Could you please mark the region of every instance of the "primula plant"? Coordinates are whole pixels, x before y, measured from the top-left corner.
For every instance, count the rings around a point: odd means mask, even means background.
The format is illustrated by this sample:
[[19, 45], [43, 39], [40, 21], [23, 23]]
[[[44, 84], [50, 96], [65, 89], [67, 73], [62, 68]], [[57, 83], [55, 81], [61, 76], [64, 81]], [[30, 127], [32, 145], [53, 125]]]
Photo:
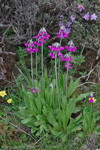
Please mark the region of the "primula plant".
[[[48, 46], [52, 52], [48, 54], [55, 62], [55, 77], [51, 82], [50, 76], [48, 79], [47, 70], [43, 71], [43, 45], [45, 42], [45, 40], [49, 38], [49, 36], [46, 31], [45, 28], [42, 28], [39, 33], [35, 38], [38, 39], [34, 42], [35, 43], [31, 42], [31, 50], [28, 43], [27, 45], [26, 43], [27, 49], [27, 50], [31, 52], [32, 54], [36, 50], [37, 52], [37, 47], [36, 49], [34, 45], [41, 47], [42, 67], [42, 76], [39, 82], [37, 79], [32, 80], [32, 85], [31, 90], [27, 91], [23, 84], [21, 90], [23, 94], [22, 95], [23, 100], [24, 98], [25, 106], [23, 107], [19, 107], [20, 110], [17, 115], [24, 120], [20, 121], [29, 127], [31, 127], [31, 132], [39, 136], [43, 135], [45, 133], [49, 133], [53, 135], [55, 137], [60, 137], [63, 141], [67, 141], [68, 136], [72, 134], [74, 132], [81, 130], [82, 126], [81, 127], [82, 117], [82, 113], [74, 118], [73, 119], [72, 114], [82, 110], [77, 108], [77, 103], [82, 100], [90, 94], [91, 93], [80, 94], [82, 95], [77, 96], [75, 95], [75, 91], [78, 87], [80, 79], [78, 79], [74, 82], [72, 78], [69, 83], [68, 76], [68, 70], [72, 68], [70, 63], [73, 58], [71, 55], [71, 53], [75, 52], [77, 48], [75, 47], [73, 42], [72, 40], [68, 42], [65, 47], [60, 45], [62, 44], [61, 43], [62, 39], [67, 38], [68, 35], [66, 31], [65, 27], [62, 26], [58, 34], [58, 38], [60, 38], [60, 43], [56, 42], [49, 46]], [[57, 70], [57, 60], [58, 58], [61, 62], [61, 63], [65, 62], [65, 68], [67, 68], [67, 73], [59, 73]], [[65, 55], [61, 53], [64, 49], [66, 51]], [[29, 86], [30, 88], [30, 83]]]
[[[90, 104], [95, 103], [96, 99], [91, 95], [90, 94], [90, 92], [84, 94], [77, 95], [75, 92], [79, 85], [80, 79], [79, 77], [75, 82], [73, 79], [69, 79], [69, 70], [73, 69], [74, 67], [72, 63], [73, 63], [75, 52], [77, 52], [77, 48], [74, 43], [75, 43], [74, 40], [68, 40], [68, 34], [69, 34], [71, 30], [71, 26], [74, 22], [76, 18], [74, 15], [70, 16], [70, 21], [68, 21], [66, 25], [62, 20], [64, 15], [60, 15], [60, 27], [59, 31], [57, 35], [58, 41], [53, 43], [50, 45], [48, 45], [50, 53], [48, 54], [54, 62], [55, 63], [54, 68], [55, 73], [55, 77], [51, 78], [47, 73], [48, 71], [46, 68], [44, 71], [44, 45], [46, 42], [50, 37], [47, 32], [45, 28], [46, 27], [41, 28], [37, 36], [35, 36], [36, 41], [29, 40], [25, 45], [26, 46], [26, 50], [30, 52], [31, 54], [31, 77], [32, 79], [27, 79], [28, 86], [30, 89], [28, 90], [23, 84], [20, 88], [21, 93], [22, 91], [21, 98], [24, 99], [24, 103], [25, 103], [23, 107], [19, 107], [19, 111], [17, 114], [22, 120], [21, 122], [31, 128], [31, 132], [35, 134], [38, 138], [46, 133], [47, 133], [60, 138], [64, 141], [68, 141], [68, 136], [74, 133], [75, 132], [76, 133], [80, 131], [81, 134], [82, 130], [85, 134], [86, 132], [91, 133], [95, 131], [96, 123], [95, 115], [92, 116], [92, 108], [87, 114], [85, 109], [82, 114], [82, 109], [77, 106], [78, 103], [88, 96], [90, 95], [89, 99]], [[41, 48], [41, 72], [42, 76], [38, 79], [33, 78], [33, 58], [32, 54], [36, 52], [36, 77], [37, 77], [37, 52], [39, 49], [40, 46]], [[90, 18], [90, 13], [88, 12], [82, 16], [82, 19], [88, 21]], [[85, 7], [83, 5], [79, 4], [78, 8], [80, 12], [84, 12], [85, 11]], [[63, 74], [62, 70], [60, 74], [61, 69], [60, 64], [62, 64], [65, 68], [66, 71]], [[97, 17], [95, 13], [91, 15], [91, 21], [96, 19]], [[64, 42], [63, 46], [62, 44], [62, 39]], [[72, 117], [74, 113], [75, 117]], [[98, 130], [99, 132], [99, 128], [97, 125]], [[63, 61], [65, 64], [63, 65]], [[32, 80], [32, 84], [30, 84], [31, 82]]]

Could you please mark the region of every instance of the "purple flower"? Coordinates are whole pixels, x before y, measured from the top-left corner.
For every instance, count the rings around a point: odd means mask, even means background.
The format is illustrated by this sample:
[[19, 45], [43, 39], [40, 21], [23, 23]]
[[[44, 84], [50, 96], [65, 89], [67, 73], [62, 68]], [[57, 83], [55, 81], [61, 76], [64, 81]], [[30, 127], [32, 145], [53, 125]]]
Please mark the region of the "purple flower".
[[66, 28], [66, 33], [69, 34], [71, 29], [70, 28]]
[[47, 46], [53, 51], [54, 51], [58, 52], [64, 49], [64, 47], [60, 47], [62, 46], [60, 44], [56, 42], [57, 43], [55, 43], [50, 46]]
[[80, 10], [80, 12], [85, 9], [83, 5], [79, 4], [78, 7]]
[[36, 93], [36, 89], [33, 87], [32, 86], [33, 93]]
[[53, 54], [52, 59], [55, 59], [55, 56]]
[[32, 87], [33, 93], [37, 93], [36, 92], [37, 89], [39, 93], [40, 92], [42, 91], [38, 88]]
[[38, 92], [41, 92], [40, 88], [39, 90], [38, 88]]
[[83, 18], [88, 21], [89, 19], [89, 12], [86, 14], [85, 14]]
[[53, 51], [49, 54], [53, 60], [54, 58], [55, 60], [55, 54], [52, 52], [59, 52], [58, 54], [59, 58], [63, 57], [62, 56], [62, 53], [61, 55], [60, 51], [64, 49], [64, 47], [63, 47], [58, 43], [57, 42], [55, 43], [50, 46], [47, 46]]
[[66, 29], [64, 25], [60, 26], [60, 29], [57, 37], [59, 38], [63, 38], [67, 37], [67, 34]]
[[44, 44], [47, 42], [44, 40], [48, 40], [50, 36], [50, 34], [49, 36], [45, 28], [43, 28], [45, 27], [41, 28], [38, 35], [36, 37], [35, 35], [36, 41], [35, 40], [34, 44], [36, 44], [36, 45], [41, 47], [43, 43]]
[[28, 46], [28, 43], [25, 43], [25, 46]]
[[96, 20], [97, 18], [97, 16], [94, 12], [91, 16], [91, 20]]
[[72, 22], [68, 22], [66, 26], [69, 28], [71, 26]]
[[34, 42], [31, 40], [29, 40], [26, 44], [25, 42], [25, 46], [28, 47], [25, 49], [31, 53], [37, 52], [38, 50], [39, 49], [35, 48]]
[[64, 18], [64, 16], [62, 15], [60, 15], [60, 19]]
[[71, 41], [73, 40], [69, 41], [67, 46], [64, 47], [69, 51], [73, 51], [72, 52], [76, 51], [77, 48], [75, 47], [73, 41]]
[[65, 67], [69, 69], [73, 68], [71, 67], [71, 63], [67, 62], [69, 63], [65, 63]]
[[62, 58], [63, 61], [67, 61], [68, 62], [72, 60], [73, 58], [73, 57], [67, 54]]
[[70, 18], [72, 22], [75, 20], [75, 17], [71, 16]]
[[62, 21], [61, 21], [59, 22], [59, 26], [63, 26], [62, 25], [64, 26], [64, 22]]
[[63, 54], [59, 52], [58, 54], [59, 58], [62, 58], [63, 56]]

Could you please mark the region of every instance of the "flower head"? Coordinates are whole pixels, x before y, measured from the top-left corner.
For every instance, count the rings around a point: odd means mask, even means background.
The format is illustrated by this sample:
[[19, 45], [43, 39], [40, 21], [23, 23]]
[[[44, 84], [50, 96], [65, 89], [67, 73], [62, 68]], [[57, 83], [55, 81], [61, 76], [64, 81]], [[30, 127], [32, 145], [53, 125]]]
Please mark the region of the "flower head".
[[43, 28], [45, 27], [41, 28], [37, 36], [35, 36], [36, 40], [37, 41], [33, 43], [36, 44], [36, 45], [41, 47], [43, 43], [44, 44], [47, 42], [44, 40], [48, 40], [50, 36], [50, 34], [49, 36], [45, 28]]
[[72, 52], [76, 51], [77, 48], [75, 47], [73, 41], [71, 41], [73, 40], [69, 41], [67, 46], [64, 47], [69, 51], [73, 51]]
[[66, 27], [70, 28], [70, 27], [72, 23], [73, 22], [68, 22], [66, 26]]
[[56, 42], [57, 43], [55, 43], [50, 46], [47, 46], [53, 51], [59, 52], [64, 49], [64, 48], [63, 46], [62, 48], [60, 44]]
[[62, 58], [63, 56], [63, 54], [59, 52], [58, 54], [59, 58]]
[[89, 19], [89, 12], [83, 16], [84, 19], [88, 21]]
[[83, 5], [79, 4], [78, 7], [80, 10], [80, 12], [85, 9]]
[[38, 51], [38, 50], [35, 46], [33, 41], [31, 40], [33, 39], [29, 40], [26, 44], [25, 42], [25, 45], [27, 48], [25, 49], [31, 53], [34, 53]]
[[53, 90], [53, 85], [54, 84], [50, 83], [49, 88], [52, 88]]
[[90, 96], [89, 101], [95, 103], [96, 101], [97, 100], [93, 97], [91, 97]]
[[38, 88], [38, 92], [41, 92], [40, 88], [39, 90]]
[[71, 29], [70, 28], [66, 28], [66, 33], [69, 34]]
[[33, 93], [36, 93], [37, 89], [39, 93], [40, 92], [42, 91], [40, 89], [36, 87], [32, 87]]
[[72, 60], [73, 58], [74, 57], [70, 56], [70, 54], [66, 54], [64, 57], [63, 56], [61, 60], [68, 62]]
[[59, 22], [59, 26], [63, 26], [62, 25], [64, 26], [64, 22], [62, 21], [61, 21]]
[[91, 16], [91, 20], [96, 20], [97, 18], [97, 16], [94, 12]]
[[6, 91], [0, 91], [0, 96], [3, 97], [6, 95], [7, 95]]
[[60, 19], [64, 18], [64, 16], [62, 15], [60, 15]]
[[61, 25], [60, 28], [59, 32], [57, 37], [59, 38], [63, 38], [67, 37], [67, 34], [66, 29], [64, 25]]
[[72, 22], [75, 20], [75, 17], [71, 16], [70, 18]]
[[69, 69], [73, 68], [71, 67], [71, 63], [67, 62], [69, 63], [65, 63], [65, 67]]
[[7, 102], [10, 103], [12, 102], [12, 99], [8, 99]]

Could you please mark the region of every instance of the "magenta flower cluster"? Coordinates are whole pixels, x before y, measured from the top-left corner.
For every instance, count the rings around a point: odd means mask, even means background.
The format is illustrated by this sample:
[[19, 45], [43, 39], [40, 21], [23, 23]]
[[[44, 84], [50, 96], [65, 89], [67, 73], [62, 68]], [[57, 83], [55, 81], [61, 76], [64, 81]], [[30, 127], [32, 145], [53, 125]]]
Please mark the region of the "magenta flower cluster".
[[33, 93], [36, 93], [37, 89], [39, 93], [40, 92], [42, 91], [38, 88], [32, 87]]
[[77, 48], [75, 46], [71, 47], [67, 45], [67, 46], [64, 47], [69, 51], [73, 52], [76, 51]]
[[68, 36], [66, 29], [64, 25], [61, 25], [60, 28], [60, 30], [57, 37], [60, 38], [64, 38]]
[[47, 42], [44, 40], [48, 40], [50, 36], [47, 32], [45, 28], [43, 28], [45, 27], [41, 28], [38, 35], [36, 37], [35, 35], [36, 42], [35, 40], [34, 44], [41, 47], [41, 46]]
[[28, 53], [34, 53], [38, 51], [38, 50], [35, 46], [32, 40], [30, 40], [26, 43], [25, 44], [26, 48], [27, 46], [26, 50], [30, 52]]
[[71, 54], [66, 54], [65, 56], [61, 58], [61, 60], [67, 62], [65, 63], [65, 67], [67, 67], [69, 69], [73, 68], [71, 67], [71, 63], [69, 63], [73, 58], [73, 57], [69, 55]]
[[69, 54], [66, 54], [64, 57], [63, 54], [62, 55], [61, 50], [64, 50], [64, 47], [62, 47], [61, 46], [59, 43], [55, 43], [51, 46], [47, 46], [53, 51], [48, 55], [51, 56], [52, 59], [55, 59], [55, 53], [58, 53], [58, 56], [61, 60], [67, 62], [65, 63], [65, 67], [67, 67], [69, 69], [71, 69], [71, 63], [69, 63], [73, 58], [70, 54], [71, 51], [72, 52], [76, 51], [77, 48], [75, 47], [73, 42], [72, 41], [68, 42], [68, 45], [66, 46], [65, 47], [69, 52]]
[[59, 52], [65, 48], [63, 47], [58, 43], [57, 42], [55, 43], [50, 46], [47, 46], [53, 51], [48, 55], [51, 56], [52, 59], [55, 59], [55, 52]]

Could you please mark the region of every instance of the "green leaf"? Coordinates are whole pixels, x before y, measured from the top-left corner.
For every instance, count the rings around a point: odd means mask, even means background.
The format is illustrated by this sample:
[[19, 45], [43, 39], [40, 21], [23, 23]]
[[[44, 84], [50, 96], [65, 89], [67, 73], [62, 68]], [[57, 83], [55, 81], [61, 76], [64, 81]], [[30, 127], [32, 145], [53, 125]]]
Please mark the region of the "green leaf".
[[31, 133], [33, 133], [37, 131], [39, 129], [33, 125], [31, 129]]
[[75, 108], [76, 104], [74, 100], [72, 100], [68, 103], [66, 112], [67, 118], [67, 124], [68, 122], [68, 121], [71, 116], [71, 115], [73, 112]]
[[50, 124], [54, 127], [58, 126], [58, 123], [57, 123], [55, 118], [52, 113], [49, 113], [47, 116], [47, 118]]
[[94, 113], [93, 116], [91, 123], [91, 131], [95, 128], [96, 124], [96, 120], [95, 115]]
[[41, 114], [42, 110], [41, 97], [39, 95], [36, 99], [35, 97], [35, 101], [38, 112], [38, 114]]
[[21, 121], [23, 124], [26, 124], [32, 120], [34, 118], [30, 117], [32, 118], [27, 118]]
[[77, 79], [74, 83], [72, 78], [71, 80], [68, 87], [67, 92], [67, 97], [69, 98], [74, 92], [77, 88], [79, 84], [80, 78], [78, 79]]
[[89, 92], [87, 93], [81, 94], [77, 97], [75, 101], [78, 102], [82, 100], [88, 96], [89, 96], [91, 92]]

